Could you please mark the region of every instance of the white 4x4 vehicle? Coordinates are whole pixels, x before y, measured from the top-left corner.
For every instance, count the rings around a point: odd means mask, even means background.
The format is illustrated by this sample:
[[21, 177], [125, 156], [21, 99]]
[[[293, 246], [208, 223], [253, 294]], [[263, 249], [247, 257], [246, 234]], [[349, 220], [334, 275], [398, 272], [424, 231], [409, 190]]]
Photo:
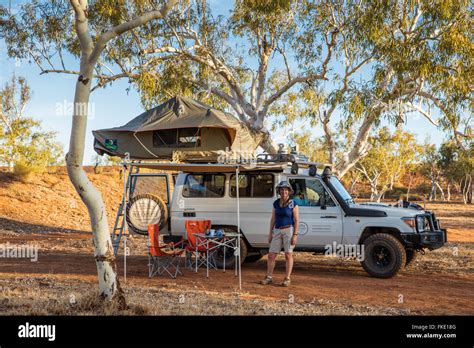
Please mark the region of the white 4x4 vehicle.
[[[241, 245], [241, 260], [248, 262], [258, 261], [268, 250], [268, 233], [273, 201], [278, 197], [275, 187], [282, 180], [288, 181], [295, 191], [294, 198], [299, 206], [300, 221], [298, 242], [294, 250], [322, 253], [335, 246], [347, 247], [362, 246], [364, 258], [360, 261], [363, 267], [373, 277], [387, 278], [392, 277], [414, 259], [416, 252], [426, 248], [430, 250], [440, 248], [447, 240], [447, 231], [441, 227], [433, 212], [412, 208], [406, 208], [374, 203], [362, 204], [355, 203], [338, 178], [330, 173], [330, 168], [326, 167], [322, 173], [317, 173], [316, 165], [311, 163], [283, 162], [278, 163], [265, 161], [252, 166], [241, 167], [239, 175], [240, 229], [244, 239]], [[185, 220], [206, 219], [211, 220], [212, 228], [237, 231], [237, 193], [235, 167], [216, 164], [204, 164], [202, 165], [182, 165], [180, 173], [174, 177], [174, 188], [171, 199], [159, 204], [159, 217], [153, 216], [151, 220], [163, 222], [161, 229], [168, 229], [169, 235], [185, 237]], [[227, 248], [230, 254], [226, 254], [226, 262], [230, 267], [234, 260], [231, 248]], [[217, 265], [222, 264], [223, 257], [222, 252], [217, 252]], [[132, 202], [137, 203], [140, 199], [136, 197]], [[128, 210], [133, 214], [133, 208]]]

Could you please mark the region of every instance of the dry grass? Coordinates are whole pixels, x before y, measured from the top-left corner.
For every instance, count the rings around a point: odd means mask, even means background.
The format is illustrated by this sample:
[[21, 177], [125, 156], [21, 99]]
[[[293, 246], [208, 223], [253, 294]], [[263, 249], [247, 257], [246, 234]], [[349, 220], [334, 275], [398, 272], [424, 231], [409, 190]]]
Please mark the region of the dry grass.
[[426, 252], [425, 255], [420, 255], [406, 272], [419, 273], [441, 273], [455, 275], [474, 275], [474, 244], [470, 243], [461, 243], [453, 242], [448, 244], [444, 247], [430, 252]]
[[399, 315], [420, 314], [407, 309], [403, 309], [375, 306], [366, 306], [336, 302], [323, 299], [315, 299], [303, 302], [277, 301], [269, 301], [256, 296], [245, 294], [232, 293], [224, 294], [216, 292], [193, 290], [182, 291], [165, 287], [144, 289], [140, 287], [124, 286], [124, 291], [127, 299], [128, 309], [120, 310], [116, 304], [105, 304], [96, 294], [97, 289], [95, 283], [87, 283], [69, 279], [59, 279], [52, 277], [41, 278], [27, 279], [13, 278], [0, 280], [0, 312], [5, 315]]
[[452, 203], [436, 202], [438, 203], [427, 203], [427, 209], [433, 210], [441, 221], [442, 228], [448, 228], [448, 239], [449, 241], [474, 243], [474, 205], [470, 204]]

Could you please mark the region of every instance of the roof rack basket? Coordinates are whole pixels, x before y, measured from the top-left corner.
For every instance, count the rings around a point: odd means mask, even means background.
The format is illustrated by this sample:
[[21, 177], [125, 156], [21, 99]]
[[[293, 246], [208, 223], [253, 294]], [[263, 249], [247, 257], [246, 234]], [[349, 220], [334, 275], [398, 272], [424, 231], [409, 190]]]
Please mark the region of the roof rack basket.
[[257, 163], [277, 163], [282, 164], [286, 163], [297, 171], [298, 167], [304, 167], [309, 168], [314, 167], [315, 169], [320, 168], [324, 169], [328, 167], [331, 169], [332, 165], [327, 163], [313, 162], [308, 159], [308, 157], [302, 154], [293, 153], [284, 153], [280, 152], [275, 154], [262, 153], [257, 155]]

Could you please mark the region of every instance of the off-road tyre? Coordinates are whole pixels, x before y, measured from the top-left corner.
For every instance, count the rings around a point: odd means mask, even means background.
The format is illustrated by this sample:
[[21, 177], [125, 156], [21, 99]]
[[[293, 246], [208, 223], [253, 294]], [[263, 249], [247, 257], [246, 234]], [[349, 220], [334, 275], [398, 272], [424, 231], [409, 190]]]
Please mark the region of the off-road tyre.
[[390, 278], [396, 275], [399, 271], [403, 269], [407, 261], [407, 257], [404, 245], [395, 237], [389, 234], [383, 233], [377, 233], [364, 240], [364, 259], [361, 263], [365, 271], [371, 276], [379, 278]]

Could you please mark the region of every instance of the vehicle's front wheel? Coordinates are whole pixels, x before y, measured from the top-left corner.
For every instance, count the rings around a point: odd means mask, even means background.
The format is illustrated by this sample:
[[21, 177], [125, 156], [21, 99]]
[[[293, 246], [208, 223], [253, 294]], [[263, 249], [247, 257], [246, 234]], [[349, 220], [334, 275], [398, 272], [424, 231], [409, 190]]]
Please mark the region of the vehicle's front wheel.
[[[230, 269], [234, 268], [236, 260], [234, 253], [234, 249], [230, 247], [225, 247], [225, 259], [224, 256], [224, 247], [219, 247], [215, 253], [214, 258], [216, 262], [216, 266], [221, 269], [224, 268], [224, 258], [225, 260], [225, 268]], [[240, 246], [240, 256], [241, 264], [246, 260], [248, 248], [245, 240], [241, 235]], [[213, 226], [213, 229], [223, 229], [225, 233], [232, 232], [236, 233], [236, 229], [231, 227], [225, 227]]]
[[363, 243], [365, 247], [364, 252], [364, 259], [361, 263], [365, 271], [372, 276], [379, 278], [390, 278], [394, 276], [405, 266], [407, 257], [405, 249], [402, 243], [395, 237], [391, 235], [383, 233], [377, 233], [367, 238]]

